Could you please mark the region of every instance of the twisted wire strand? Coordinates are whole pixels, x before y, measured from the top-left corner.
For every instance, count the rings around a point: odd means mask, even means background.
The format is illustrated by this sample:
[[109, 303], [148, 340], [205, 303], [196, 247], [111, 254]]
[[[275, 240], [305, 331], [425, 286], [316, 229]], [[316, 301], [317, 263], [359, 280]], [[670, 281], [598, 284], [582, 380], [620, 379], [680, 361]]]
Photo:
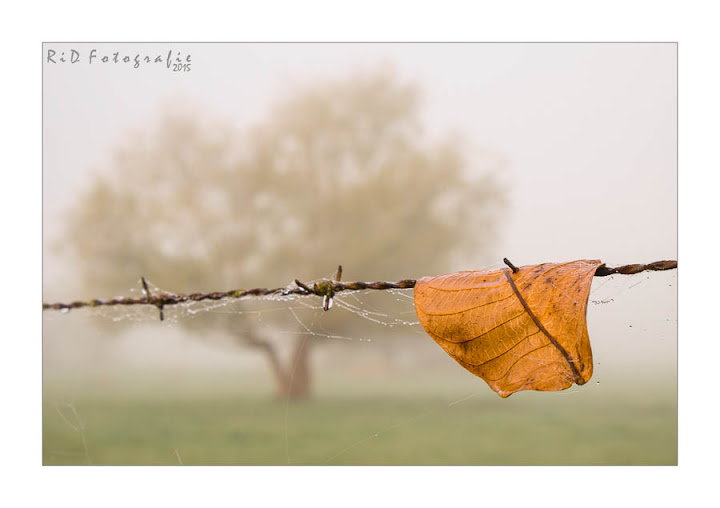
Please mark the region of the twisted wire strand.
[[[287, 296], [296, 295], [302, 296], [313, 295], [331, 298], [337, 293], [350, 291], [373, 290], [407, 289], [414, 288], [417, 280], [409, 279], [392, 282], [383, 281], [373, 282], [344, 282], [325, 280], [309, 286], [295, 280], [296, 287], [269, 288], [258, 288], [243, 290], [234, 290], [205, 293], [177, 294], [167, 292], [151, 293], [144, 278], [141, 278], [144, 296], [137, 298], [116, 298], [104, 300], [96, 299], [66, 303], [43, 303], [43, 311], [48, 310], [66, 311], [78, 308], [123, 305], [153, 305], [159, 308], [161, 321], [164, 317], [163, 310], [165, 306], [174, 305], [186, 302], [196, 302], [208, 300], [239, 299], [249, 297]], [[647, 271], [659, 271], [677, 269], [677, 261], [671, 260], [666, 260], [645, 264], [634, 264], [615, 267], [608, 267], [602, 264], [596, 271], [595, 276], [601, 277], [617, 274], [629, 275]]]
[[607, 276], [615, 274], [620, 274], [627, 275], [639, 273], [645, 271], [659, 271], [675, 269], [677, 268], [677, 261], [673, 260], [664, 260], [646, 264], [635, 264], [625, 265], [613, 268], [602, 265], [595, 272], [594, 276], [599, 277]]

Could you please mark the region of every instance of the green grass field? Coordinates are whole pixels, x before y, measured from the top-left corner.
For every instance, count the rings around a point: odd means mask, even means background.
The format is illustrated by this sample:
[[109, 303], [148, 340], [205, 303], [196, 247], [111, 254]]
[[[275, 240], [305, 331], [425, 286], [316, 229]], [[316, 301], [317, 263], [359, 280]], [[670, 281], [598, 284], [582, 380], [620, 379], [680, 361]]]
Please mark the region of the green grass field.
[[557, 465], [673, 465], [677, 463], [677, 410], [674, 386], [642, 388], [628, 391], [591, 391], [590, 387], [573, 392], [551, 393], [520, 393], [503, 401], [482, 385], [473, 395], [411, 394], [370, 395], [335, 392], [321, 393], [312, 401], [300, 404], [272, 400], [266, 396], [236, 393], [153, 395], [123, 394], [75, 396], [72, 406], [46, 395], [43, 407], [43, 463], [47, 465], [75, 464], [190, 465], [299, 465], [339, 464], [360, 465]]

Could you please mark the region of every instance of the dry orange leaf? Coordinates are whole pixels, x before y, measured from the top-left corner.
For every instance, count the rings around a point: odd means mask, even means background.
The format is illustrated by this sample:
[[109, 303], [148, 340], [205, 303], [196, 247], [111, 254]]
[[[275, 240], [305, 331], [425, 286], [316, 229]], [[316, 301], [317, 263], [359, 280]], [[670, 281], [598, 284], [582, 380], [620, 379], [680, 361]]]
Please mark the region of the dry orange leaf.
[[583, 385], [592, 377], [593, 363], [586, 322], [587, 303], [593, 276], [602, 262], [594, 260], [580, 260], [561, 264], [545, 264], [521, 267], [514, 273], [509, 269], [490, 271], [469, 271], [420, 279], [416, 282], [414, 299], [416, 311], [423, 328], [449, 355], [469, 371], [485, 380], [502, 398], [522, 390], [556, 391], [565, 389], [574, 384]]

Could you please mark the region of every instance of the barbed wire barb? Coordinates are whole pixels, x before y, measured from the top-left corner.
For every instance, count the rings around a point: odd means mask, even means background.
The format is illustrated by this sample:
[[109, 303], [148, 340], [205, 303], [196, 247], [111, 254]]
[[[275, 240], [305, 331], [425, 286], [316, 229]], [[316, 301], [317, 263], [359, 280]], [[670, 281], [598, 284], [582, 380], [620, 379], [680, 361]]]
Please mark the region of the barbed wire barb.
[[[263, 288], [223, 291], [207, 293], [175, 294], [163, 291], [157, 294], [151, 292], [144, 277], [141, 277], [143, 298], [116, 298], [105, 300], [97, 299], [67, 303], [43, 303], [43, 311], [48, 310], [68, 311], [76, 308], [122, 305], [154, 305], [159, 309], [160, 321], [164, 320], [164, 306], [209, 300], [239, 299], [250, 297], [260, 298], [274, 296], [306, 296], [313, 295], [323, 298], [323, 310], [329, 310], [332, 306], [332, 300], [337, 293], [355, 291], [372, 290], [410, 289], [415, 287], [416, 280], [408, 279], [392, 282], [383, 281], [375, 282], [364, 282], [358, 281], [344, 283], [340, 281], [342, 274], [342, 267], [340, 264], [334, 280], [323, 280], [310, 286], [296, 279], [295, 287]], [[647, 271], [660, 271], [677, 269], [677, 260], [665, 260], [646, 264], [634, 264], [615, 267], [608, 267], [603, 264], [596, 271], [594, 276], [603, 277], [616, 274], [629, 275]], [[505, 258], [502, 261], [515, 271], [516, 267]]]

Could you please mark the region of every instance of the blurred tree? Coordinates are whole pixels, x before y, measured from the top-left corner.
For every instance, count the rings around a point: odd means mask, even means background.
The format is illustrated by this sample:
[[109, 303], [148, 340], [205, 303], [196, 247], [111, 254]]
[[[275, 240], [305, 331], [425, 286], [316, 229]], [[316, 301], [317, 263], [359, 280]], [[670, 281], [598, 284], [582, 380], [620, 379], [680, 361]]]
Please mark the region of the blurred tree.
[[[68, 228], [70, 249], [80, 261], [88, 291], [117, 294], [141, 275], [174, 292], [191, 292], [285, 284], [295, 278], [308, 280], [333, 271], [340, 261], [354, 280], [395, 280], [446, 271], [453, 256], [463, 254], [477, 262], [492, 239], [493, 217], [503, 196], [493, 176], [468, 172], [457, 143], [431, 144], [424, 140], [418, 118], [419, 95], [416, 86], [400, 82], [393, 74], [383, 72], [313, 85], [282, 101], [263, 123], [241, 136], [228, 127], [203, 121], [194, 114], [167, 115], [153, 132], [137, 133], [115, 156], [108, 175], [95, 182], [73, 210]], [[280, 397], [303, 399], [310, 395], [310, 353], [316, 338], [299, 335], [287, 362], [278, 353], [277, 341], [248, 326], [238, 333], [237, 316], [211, 317], [182, 321], [191, 326], [220, 326], [240, 344], [254, 346], [265, 353], [274, 372]]]

